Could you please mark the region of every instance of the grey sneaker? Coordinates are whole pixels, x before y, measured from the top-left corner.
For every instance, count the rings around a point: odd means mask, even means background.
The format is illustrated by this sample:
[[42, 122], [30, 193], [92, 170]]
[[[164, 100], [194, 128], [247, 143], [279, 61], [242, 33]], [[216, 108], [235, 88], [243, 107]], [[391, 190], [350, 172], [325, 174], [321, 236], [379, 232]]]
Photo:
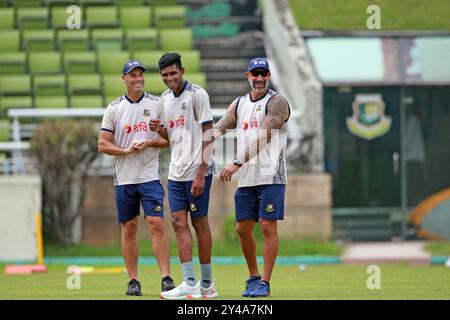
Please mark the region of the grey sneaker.
[[174, 280], [169, 276], [164, 276], [166, 277], [162, 278], [161, 285], [161, 291], [163, 292], [171, 290], [175, 288]]
[[135, 279], [131, 279], [128, 284], [128, 289], [127, 287], [126, 295], [135, 296], [142, 296], [141, 286], [140, 282]]

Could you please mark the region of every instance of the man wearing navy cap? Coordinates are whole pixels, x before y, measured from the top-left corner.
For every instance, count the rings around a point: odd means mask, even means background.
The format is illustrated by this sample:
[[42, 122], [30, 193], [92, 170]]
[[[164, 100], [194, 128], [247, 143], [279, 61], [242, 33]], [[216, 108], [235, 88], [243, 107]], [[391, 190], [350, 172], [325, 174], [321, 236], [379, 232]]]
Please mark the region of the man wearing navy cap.
[[142, 295], [141, 285], [138, 279], [138, 255], [137, 237], [138, 222], [137, 217], [142, 206], [149, 230], [152, 236], [152, 248], [160, 268], [162, 279], [162, 291], [167, 291], [174, 288], [174, 283], [170, 276], [170, 263], [169, 240], [164, 226], [163, 209], [164, 190], [160, 182], [160, 148], [169, 147], [168, 142], [149, 129], [148, 122], [152, 119], [160, 117], [159, 97], [144, 92], [144, 73], [146, 69], [139, 61], [131, 60], [123, 64], [122, 79], [127, 89], [127, 93], [116, 99], [107, 106], [103, 118], [98, 143], [99, 152], [115, 156], [114, 175], [115, 194], [118, 217], [122, 232], [121, 238], [122, 252], [129, 278], [128, 288], [125, 294], [138, 296]]
[[[268, 87], [271, 74], [268, 61], [263, 58], [256, 58], [249, 61], [246, 74], [251, 88], [250, 92], [234, 100], [230, 105], [225, 115], [214, 127], [216, 137], [223, 135], [230, 129], [236, 129], [237, 141], [237, 155], [233, 163], [225, 166], [221, 172], [220, 177], [221, 182], [229, 182], [234, 173], [239, 170], [239, 184], [235, 196], [236, 229], [240, 239], [240, 244], [248, 266], [249, 274], [242, 297], [266, 297], [270, 295], [270, 279], [278, 252], [277, 220], [283, 220], [284, 214], [284, 197], [287, 180], [285, 153], [287, 141], [287, 124], [290, 113], [290, 108], [285, 98]], [[259, 273], [256, 256], [256, 242], [253, 236], [253, 230], [255, 222], [259, 222], [264, 238], [264, 266], [263, 275]]]

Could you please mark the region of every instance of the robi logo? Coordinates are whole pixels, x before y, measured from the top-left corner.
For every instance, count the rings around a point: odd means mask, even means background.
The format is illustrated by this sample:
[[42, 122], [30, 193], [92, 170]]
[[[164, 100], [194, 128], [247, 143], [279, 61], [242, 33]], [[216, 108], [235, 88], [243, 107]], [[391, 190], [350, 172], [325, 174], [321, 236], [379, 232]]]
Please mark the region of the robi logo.
[[125, 129], [127, 134], [130, 134], [132, 129], [133, 128], [129, 125], [125, 125], [124, 129]]
[[243, 124], [243, 130], [247, 130], [248, 128], [248, 122], [244, 121]]
[[169, 125], [168, 123], [169, 128], [173, 128], [174, 126], [174, 121], [173, 120], [169, 120]]

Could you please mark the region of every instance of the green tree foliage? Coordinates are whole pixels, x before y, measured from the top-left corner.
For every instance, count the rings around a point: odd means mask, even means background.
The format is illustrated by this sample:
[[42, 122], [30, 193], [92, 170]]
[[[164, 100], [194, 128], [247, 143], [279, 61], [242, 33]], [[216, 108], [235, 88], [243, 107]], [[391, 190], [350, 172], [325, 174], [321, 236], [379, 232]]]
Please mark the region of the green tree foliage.
[[49, 226], [52, 239], [64, 245], [72, 243], [77, 241], [73, 231], [75, 222], [81, 218], [81, 207], [85, 194], [87, 173], [98, 154], [97, 147], [98, 129], [92, 121], [67, 120], [59, 120], [53, 121], [46, 121], [38, 125], [31, 141], [31, 153], [35, 157], [37, 169], [42, 179], [44, 204], [49, 214], [50, 221], [45, 222]]

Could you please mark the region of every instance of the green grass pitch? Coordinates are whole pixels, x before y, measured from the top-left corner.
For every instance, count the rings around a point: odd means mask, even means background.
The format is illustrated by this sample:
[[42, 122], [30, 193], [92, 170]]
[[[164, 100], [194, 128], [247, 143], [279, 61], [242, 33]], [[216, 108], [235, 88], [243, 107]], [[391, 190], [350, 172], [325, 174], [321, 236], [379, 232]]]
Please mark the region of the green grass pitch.
[[[372, 275], [367, 273], [367, 265], [309, 265], [303, 272], [296, 265], [279, 265], [275, 267], [271, 283], [271, 299], [278, 300], [346, 300], [361, 299], [366, 300], [441, 299], [446, 300], [450, 299], [450, 268], [443, 266], [414, 266], [405, 263], [389, 265], [379, 265], [381, 272], [380, 289], [367, 289], [367, 280]], [[134, 300], [159, 299], [160, 282], [159, 269], [155, 266], [140, 266], [139, 275], [144, 295], [140, 297], [128, 297], [124, 295], [128, 278], [125, 274], [82, 274], [80, 279], [81, 289], [68, 289], [66, 285], [67, 280], [70, 275], [66, 273], [67, 266], [61, 266], [49, 265], [46, 273], [27, 275], [6, 275], [3, 271], [0, 275], [0, 300], [15, 299], [59, 299], [66, 300], [75, 299], [92, 300], [103, 299], [112, 300], [129, 299]], [[250, 299], [241, 297], [247, 273], [245, 265], [214, 265], [213, 272], [220, 298], [225, 300]], [[172, 274], [177, 284], [181, 281], [181, 272], [178, 265], [172, 265]]]

